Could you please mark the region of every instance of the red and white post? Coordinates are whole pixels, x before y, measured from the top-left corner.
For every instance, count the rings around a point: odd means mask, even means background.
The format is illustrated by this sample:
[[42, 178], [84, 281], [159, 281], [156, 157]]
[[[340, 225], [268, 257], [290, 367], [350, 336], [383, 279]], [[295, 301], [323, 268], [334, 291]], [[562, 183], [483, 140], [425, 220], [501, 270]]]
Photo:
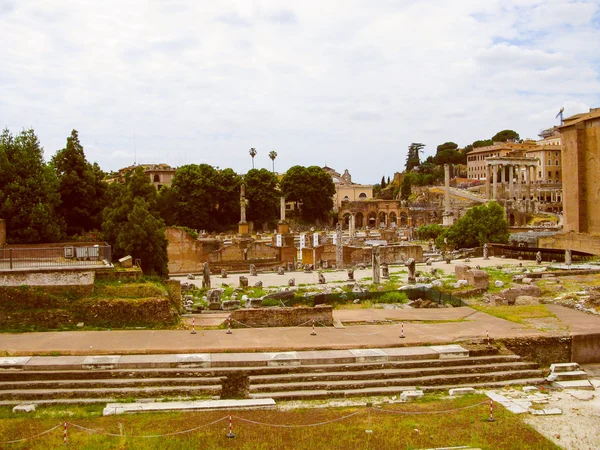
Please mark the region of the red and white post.
[[401, 325], [401, 333], [400, 338], [405, 338], [404, 329], [404, 323], [402, 320]]
[[191, 332], [189, 333], [193, 334], [196, 334], [195, 327], [195, 319], [196, 318], [192, 317], [192, 325]]
[[233, 433], [232, 422], [232, 417], [233, 416], [229, 415], [229, 432], [227, 435], [228, 438], [235, 438], [235, 434]]
[[315, 326], [315, 319], [312, 319], [312, 330], [311, 335], [314, 336], [316, 335]]
[[232, 334], [231, 327], [231, 316], [229, 316], [227, 320], [228, 322], [228, 327], [226, 335], [227, 334]]
[[67, 422], [64, 422], [63, 440], [65, 446], [66, 444], [67, 446]]
[[488, 419], [486, 420], [489, 422], [494, 422], [495, 420], [493, 416], [493, 400], [490, 400], [490, 414]]

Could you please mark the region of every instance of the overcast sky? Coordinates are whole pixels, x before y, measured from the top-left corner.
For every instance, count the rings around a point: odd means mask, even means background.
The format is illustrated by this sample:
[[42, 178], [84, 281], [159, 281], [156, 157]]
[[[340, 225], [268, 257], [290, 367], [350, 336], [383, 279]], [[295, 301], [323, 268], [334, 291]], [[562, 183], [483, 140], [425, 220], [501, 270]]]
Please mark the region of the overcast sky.
[[403, 169], [410, 142], [426, 143], [425, 155], [434, 154], [436, 145], [449, 140], [463, 146], [507, 128], [516, 130], [523, 137], [536, 137], [539, 131], [559, 123], [555, 116], [563, 105], [567, 116], [600, 106], [600, 2], [555, 0], [308, 0], [296, 1], [156, 0], [132, 1], [0, 0], [0, 125], [16, 133], [23, 128], [34, 128], [44, 147], [47, 161], [64, 144], [72, 129], [77, 129], [88, 159], [108, 171], [136, 163], [205, 163], [243, 173], [252, 167], [248, 149], [256, 147], [255, 167], [271, 168], [268, 151], [276, 150], [275, 170], [283, 172], [293, 165], [326, 165], [341, 172], [348, 168], [355, 182], [372, 183]]

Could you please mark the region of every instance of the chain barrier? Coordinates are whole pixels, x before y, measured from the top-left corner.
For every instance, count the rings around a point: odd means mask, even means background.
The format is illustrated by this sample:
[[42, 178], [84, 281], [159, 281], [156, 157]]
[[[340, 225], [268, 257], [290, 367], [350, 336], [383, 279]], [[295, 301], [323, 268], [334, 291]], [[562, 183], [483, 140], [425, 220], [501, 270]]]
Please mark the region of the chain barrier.
[[201, 425], [193, 428], [175, 432], [163, 434], [149, 435], [131, 435], [111, 433], [99, 430], [89, 428], [70, 422], [62, 422], [47, 430], [30, 437], [6, 441], [0, 441], [0, 445], [24, 442], [30, 440], [36, 439], [53, 431], [65, 424], [89, 433], [100, 435], [115, 437], [138, 438], [157, 438], [175, 436], [193, 432], [205, 428], [209, 427], [225, 420], [229, 421], [231, 433], [231, 420], [234, 418], [240, 421], [253, 425], [288, 429], [314, 427], [321, 426], [345, 420], [363, 413], [366, 411], [369, 416], [369, 430], [371, 423], [371, 412], [378, 412], [390, 414], [409, 415], [441, 414], [448, 413], [474, 408], [482, 405], [486, 405], [490, 404], [490, 417], [492, 417], [491, 404], [487, 400], [479, 403], [458, 408], [434, 411], [404, 411], [384, 409], [371, 406], [347, 415], [326, 421], [308, 424], [277, 424], [260, 422], [236, 416], [228, 415], [222, 417], [210, 423]]
[[[340, 333], [351, 336], [368, 336], [375, 335], [384, 334], [383, 332], [361, 333], [349, 333], [344, 331], [344, 330], [333, 327], [330, 327], [320, 322], [316, 322], [321, 326], [326, 327]], [[402, 325], [401, 323], [397, 323], [397, 324], [390, 326], [386, 327], [386, 332]]]
[[[248, 325], [237, 320], [232, 318], [231, 321], [239, 324], [247, 328], [256, 329], [262, 329], [266, 327], [256, 327], [249, 325]], [[288, 328], [303, 327], [308, 324], [312, 322], [313, 319], [309, 319], [309, 320], [300, 324], [288, 327], [285, 328]]]

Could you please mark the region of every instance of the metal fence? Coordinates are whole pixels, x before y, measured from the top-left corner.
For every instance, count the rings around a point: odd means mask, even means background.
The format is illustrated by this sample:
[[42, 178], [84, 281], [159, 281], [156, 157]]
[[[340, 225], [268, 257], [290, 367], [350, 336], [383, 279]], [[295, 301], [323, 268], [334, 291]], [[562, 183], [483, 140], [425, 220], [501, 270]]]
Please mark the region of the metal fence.
[[[552, 261], [563, 262], [565, 261], [565, 250], [557, 249], [530, 247], [522, 247], [499, 244], [490, 244], [491, 254], [494, 256], [505, 256], [508, 258], [518, 259], [520, 257], [525, 260], [535, 260], [537, 252], [541, 253], [543, 261], [548, 262]], [[573, 250], [571, 252], [572, 262], [585, 262], [594, 259], [595, 255], [589, 253]]]
[[39, 248], [23, 248], [17, 247], [0, 249], [0, 270], [54, 267], [75, 267], [88, 266], [109, 265], [111, 261], [111, 247], [106, 245], [97, 245], [93, 246], [71, 246]]

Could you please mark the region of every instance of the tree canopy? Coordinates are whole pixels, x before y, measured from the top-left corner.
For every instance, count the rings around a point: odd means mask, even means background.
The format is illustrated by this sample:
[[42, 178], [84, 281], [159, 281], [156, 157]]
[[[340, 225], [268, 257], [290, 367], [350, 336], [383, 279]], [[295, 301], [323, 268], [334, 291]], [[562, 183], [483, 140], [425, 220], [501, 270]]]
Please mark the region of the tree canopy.
[[167, 240], [165, 236], [165, 224], [159, 214], [157, 204], [157, 191], [146, 174], [143, 167], [137, 167], [134, 171], [126, 175], [124, 184], [114, 183], [109, 185], [107, 192], [108, 205], [104, 209], [102, 226], [105, 240], [111, 245], [114, 258], [119, 258], [129, 254], [135, 259], [140, 259], [142, 270], [147, 274], [155, 274], [161, 276], [168, 276]]
[[60, 204], [60, 197], [58, 191], [58, 181], [54, 173], [45, 163], [43, 157], [43, 150], [36, 135], [32, 129], [22, 131], [14, 137], [6, 128], [0, 136], [0, 216], [6, 220], [7, 230], [7, 241], [11, 243], [31, 243], [54, 242], [60, 239], [64, 231], [64, 223], [57, 213], [57, 209]]
[[516, 131], [507, 129], [499, 132], [494, 135], [491, 139], [494, 142], [505, 142], [510, 141], [515, 142], [519, 141], [520, 137], [518, 133]]
[[56, 210], [63, 217], [66, 224], [66, 233], [70, 236], [94, 229], [100, 229], [102, 221], [102, 211], [105, 205], [104, 195], [107, 185], [103, 180], [104, 174], [96, 163], [90, 164], [86, 159], [83, 148], [80, 143], [77, 131], [73, 130], [67, 141], [65, 148], [58, 151], [52, 159], [51, 164], [58, 178], [61, 203]]
[[486, 243], [508, 243], [509, 233], [504, 209], [497, 202], [489, 202], [489, 203], [477, 206], [470, 209], [449, 228], [439, 236], [436, 242], [440, 246], [444, 243], [444, 239], [447, 239], [448, 243], [459, 248], [467, 248], [480, 246]]
[[335, 186], [330, 175], [320, 167], [316, 166], [292, 166], [286, 173], [280, 185], [281, 189], [287, 200], [296, 202], [300, 209], [301, 217], [308, 222], [312, 222], [325, 219], [333, 207], [333, 200], [332, 198], [335, 193]]
[[413, 143], [409, 145], [405, 168], [407, 173], [420, 165], [420, 152], [421, 154], [425, 145], [421, 143]]
[[246, 189], [246, 198], [248, 202], [247, 216], [248, 220], [258, 222], [267, 222], [277, 218], [280, 193], [278, 187], [278, 181], [276, 176], [271, 172], [264, 168], [259, 170], [255, 169], [248, 171], [244, 178]]

